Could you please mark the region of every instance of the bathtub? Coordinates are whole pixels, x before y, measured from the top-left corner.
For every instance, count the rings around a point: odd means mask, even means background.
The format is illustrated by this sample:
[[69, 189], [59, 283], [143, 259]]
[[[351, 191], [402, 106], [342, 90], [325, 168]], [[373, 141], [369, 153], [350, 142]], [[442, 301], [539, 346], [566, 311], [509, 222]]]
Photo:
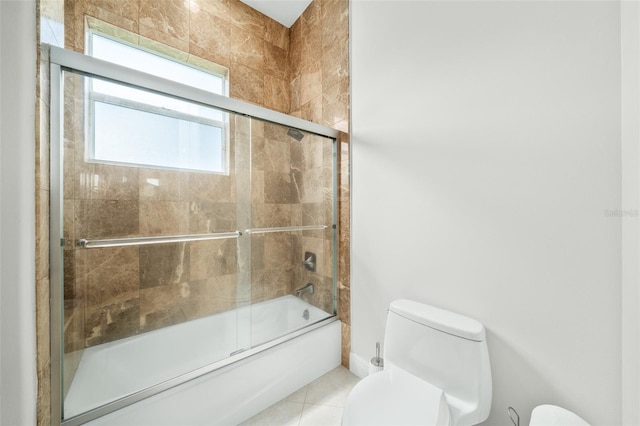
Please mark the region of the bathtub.
[[[81, 424], [93, 418], [93, 414], [71, 417], [106, 404], [108, 410], [120, 408], [89, 423], [97, 425], [164, 425], [187, 424], [230, 425], [242, 422], [340, 364], [340, 322], [330, 315], [294, 296], [290, 295], [85, 349], [65, 401], [64, 412], [69, 424]], [[136, 403], [129, 405], [117, 399], [124, 395], [138, 393]], [[155, 386], [156, 392], [144, 391]]]

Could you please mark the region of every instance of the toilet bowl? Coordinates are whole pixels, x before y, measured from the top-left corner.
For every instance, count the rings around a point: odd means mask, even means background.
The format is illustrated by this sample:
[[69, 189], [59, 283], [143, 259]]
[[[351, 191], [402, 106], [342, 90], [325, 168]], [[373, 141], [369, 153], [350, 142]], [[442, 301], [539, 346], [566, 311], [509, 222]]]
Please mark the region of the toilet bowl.
[[530, 426], [590, 426], [587, 422], [574, 413], [561, 407], [548, 404], [535, 407], [532, 412], [530, 420]]
[[[448, 404], [442, 390], [398, 368], [388, 367], [382, 372], [373, 375], [357, 384], [349, 396], [349, 401], [345, 408], [343, 415], [343, 425], [358, 426], [383, 425], [429, 425], [446, 426], [450, 425], [450, 416]], [[359, 411], [359, 407], [367, 407], [371, 409]]]
[[431, 306], [408, 300], [396, 300], [390, 304], [387, 319], [384, 350], [385, 366], [383, 371], [366, 377], [355, 386], [347, 399], [342, 420], [342, 426], [373, 425], [443, 425], [470, 426], [480, 423], [488, 418], [492, 399], [492, 382], [484, 327], [478, 321]]

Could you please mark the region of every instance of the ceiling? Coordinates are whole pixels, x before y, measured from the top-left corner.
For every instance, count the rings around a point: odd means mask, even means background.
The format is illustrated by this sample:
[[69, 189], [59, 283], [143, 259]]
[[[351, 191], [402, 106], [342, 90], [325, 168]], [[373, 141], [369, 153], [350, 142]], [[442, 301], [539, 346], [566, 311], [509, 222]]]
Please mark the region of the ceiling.
[[290, 28], [304, 11], [311, 2], [313, 0], [240, 0], [244, 3], [270, 17], [288, 28]]

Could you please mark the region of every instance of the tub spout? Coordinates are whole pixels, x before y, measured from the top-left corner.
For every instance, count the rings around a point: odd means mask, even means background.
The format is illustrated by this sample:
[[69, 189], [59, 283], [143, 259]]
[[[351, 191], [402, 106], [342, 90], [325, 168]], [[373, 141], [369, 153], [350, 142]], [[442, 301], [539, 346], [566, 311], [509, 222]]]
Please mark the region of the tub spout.
[[296, 296], [299, 297], [306, 293], [313, 294], [314, 292], [314, 286], [312, 283], [308, 283], [308, 284], [301, 288], [297, 290], [296, 291]]

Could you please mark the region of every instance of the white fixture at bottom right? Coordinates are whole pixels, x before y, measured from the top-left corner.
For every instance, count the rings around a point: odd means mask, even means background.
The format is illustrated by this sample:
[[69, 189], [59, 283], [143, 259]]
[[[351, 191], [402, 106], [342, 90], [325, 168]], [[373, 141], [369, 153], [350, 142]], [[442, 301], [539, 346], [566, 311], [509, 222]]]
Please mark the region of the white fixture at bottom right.
[[471, 426], [486, 420], [489, 415], [492, 397], [492, 381], [484, 326], [476, 320], [444, 310], [409, 300], [395, 300], [390, 306], [387, 319], [384, 350], [385, 365], [383, 371], [366, 377], [353, 388], [345, 407], [342, 422], [342, 426], [370, 425], [442, 425]]

